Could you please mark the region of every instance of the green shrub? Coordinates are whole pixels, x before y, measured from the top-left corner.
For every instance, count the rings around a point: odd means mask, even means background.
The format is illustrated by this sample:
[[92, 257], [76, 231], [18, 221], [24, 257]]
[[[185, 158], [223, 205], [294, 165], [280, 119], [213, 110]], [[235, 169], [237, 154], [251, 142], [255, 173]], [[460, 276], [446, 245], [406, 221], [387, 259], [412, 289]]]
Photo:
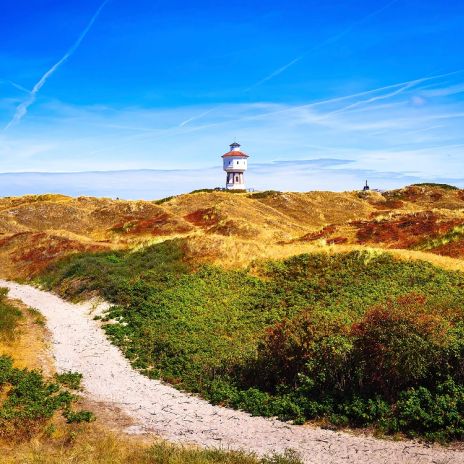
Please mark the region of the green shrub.
[[405, 431], [411, 435], [422, 435], [432, 440], [447, 441], [451, 439], [464, 440], [464, 385], [455, 383], [451, 378], [438, 385], [433, 391], [423, 387], [412, 388], [402, 393], [396, 405], [397, 411], [397, 421], [394, 425], [401, 431]]
[[281, 194], [281, 192], [273, 190], [266, 190], [268, 191], [263, 191], [259, 192], [251, 193], [248, 197], [252, 199], [262, 199], [277, 196]]
[[56, 374], [55, 377], [58, 383], [67, 387], [73, 390], [79, 390], [81, 387], [81, 383], [83, 376], [81, 373], [68, 371], [60, 374]]
[[412, 186], [435, 187], [447, 190], [459, 190], [459, 188], [455, 186], [447, 184], [439, 183], [415, 183], [417, 184], [412, 184]]
[[435, 398], [440, 397], [439, 386], [448, 378], [461, 387], [464, 379], [464, 277], [461, 273], [445, 271], [426, 263], [397, 261], [387, 253], [355, 252], [331, 256], [326, 254], [302, 255], [279, 261], [256, 263], [249, 270], [227, 270], [212, 266], [189, 267], [184, 260], [184, 240], [172, 240], [136, 251], [74, 255], [55, 265], [42, 278], [42, 282], [72, 298], [97, 290], [114, 305], [103, 318], [106, 332], [136, 367], [152, 378], [161, 378], [183, 389], [201, 394], [214, 403], [244, 409], [256, 415], [275, 416], [300, 423], [307, 419], [324, 418], [338, 425], [364, 426], [373, 424], [381, 429], [451, 439], [459, 434], [448, 427], [419, 429], [405, 412], [404, 393], [424, 388]]
[[158, 205], [165, 203], [171, 200], [176, 197], [174, 194], [173, 196], [169, 196], [161, 199], [155, 200], [154, 203]]
[[66, 419], [68, 424], [69, 423], [80, 423], [84, 422], [89, 423], [95, 421], [96, 419], [95, 415], [92, 412], [83, 410], [79, 411], [76, 411], [66, 410], [63, 415]]
[[85, 411], [71, 412], [70, 408], [77, 398], [68, 391], [62, 389], [58, 384], [47, 381], [40, 372], [32, 370], [14, 368], [12, 358], [5, 356], [0, 356], [0, 394], [3, 398], [0, 402], [0, 436], [15, 439], [29, 438], [40, 431], [46, 429], [47, 423], [57, 411], [62, 411], [68, 422], [75, 422], [92, 420], [93, 414]]

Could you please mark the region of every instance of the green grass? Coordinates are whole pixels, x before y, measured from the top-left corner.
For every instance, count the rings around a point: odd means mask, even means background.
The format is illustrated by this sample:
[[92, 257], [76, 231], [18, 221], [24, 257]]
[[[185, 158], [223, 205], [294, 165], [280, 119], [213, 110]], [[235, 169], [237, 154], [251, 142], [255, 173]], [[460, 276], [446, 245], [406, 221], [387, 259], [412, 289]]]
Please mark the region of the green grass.
[[455, 186], [447, 184], [437, 183], [415, 183], [417, 184], [412, 184], [412, 186], [435, 187], [447, 190], [459, 190], [459, 188]]
[[0, 341], [8, 341], [12, 340], [15, 336], [16, 329], [18, 321], [22, 316], [20, 311], [7, 302], [6, 298], [8, 293], [7, 289], [0, 288]]
[[252, 193], [248, 195], [249, 198], [254, 199], [261, 199], [278, 196], [282, 193], [281, 192], [273, 190], [266, 190], [268, 191], [264, 191]]
[[455, 227], [451, 230], [439, 237], [432, 239], [428, 239], [421, 243], [415, 246], [414, 249], [425, 251], [434, 249], [445, 245], [449, 243], [455, 242], [463, 239], [464, 235], [464, 225], [460, 225]]
[[41, 279], [42, 283], [74, 299], [98, 289], [114, 305], [106, 316], [108, 334], [136, 367], [152, 378], [163, 378], [183, 389], [199, 393], [211, 401], [247, 410], [256, 415], [273, 416], [303, 422], [308, 419], [323, 418], [337, 425], [365, 426], [373, 425], [386, 432], [401, 432], [442, 440], [464, 438], [464, 311], [464, 274], [440, 270], [427, 263], [398, 261], [387, 254], [357, 252], [335, 255], [300, 255], [281, 261], [261, 262], [246, 270], [225, 270], [211, 265], [193, 269], [183, 262], [183, 240], [173, 240], [134, 252], [75, 255], [54, 266]]

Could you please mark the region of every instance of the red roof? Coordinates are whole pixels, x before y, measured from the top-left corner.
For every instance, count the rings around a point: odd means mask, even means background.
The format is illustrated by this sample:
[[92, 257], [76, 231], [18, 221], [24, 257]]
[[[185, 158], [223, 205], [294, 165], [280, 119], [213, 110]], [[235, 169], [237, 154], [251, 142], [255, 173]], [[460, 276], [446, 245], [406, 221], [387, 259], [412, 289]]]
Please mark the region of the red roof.
[[242, 157], [247, 158], [250, 156], [245, 153], [241, 151], [233, 150], [222, 155], [223, 159], [225, 157]]

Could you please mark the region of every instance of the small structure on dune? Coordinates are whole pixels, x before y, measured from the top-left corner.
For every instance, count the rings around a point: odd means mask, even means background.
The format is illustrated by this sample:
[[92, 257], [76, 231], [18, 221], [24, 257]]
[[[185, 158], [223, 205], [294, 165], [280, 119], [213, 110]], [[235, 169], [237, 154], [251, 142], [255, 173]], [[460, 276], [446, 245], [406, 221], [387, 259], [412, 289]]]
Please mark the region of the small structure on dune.
[[226, 189], [245, 190], [244, 172], [247, 170], [247, 159], [250, 157], [246, 153], [240, 150], [240, 143], [235, 142], [230, 145], [230, 150], [222, 156], [223, 160], [223, 168], [226, 173]]
[[367, 179], [363, 188], [363, 191], [369, 191], [370, 189], [369, 184], [368, 186], [368, 182]]

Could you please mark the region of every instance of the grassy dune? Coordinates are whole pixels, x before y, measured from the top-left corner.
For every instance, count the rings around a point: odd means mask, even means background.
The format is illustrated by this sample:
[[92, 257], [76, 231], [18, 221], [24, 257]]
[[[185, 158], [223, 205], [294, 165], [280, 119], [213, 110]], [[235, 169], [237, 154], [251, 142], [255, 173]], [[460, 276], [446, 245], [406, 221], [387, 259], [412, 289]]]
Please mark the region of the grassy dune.
[[[415, 249], [434, 240], [438, 246], [426, 249], [433, 253], [458, 258], [464, 256], [464, 240], [456, 231], [463, 223], [464, 196], [461, 190], [426, 184], [383, 193], [373, 192], [261, 192], [253, 194], [206, 191], [182, 195], [158, 201], [128, 201], [86, 197], [72, 198], [60, 195], [42, 195], [0, 199], [0, 257], [2, 264], [0, 276], [26, 279], [39, 274], [49, 265], [69, 254], [110, 250], [133, 249], [170, 239], [188, 237], [191, 244], [192, 259], [234, 267], [242, 265], [247, 258], [265, 255], [267, 246], [282, 256], [288, 256], [298, 249], [329, 245], [340, 246], [363, 246], [404, 249]], [[224, 240], [231, 251], [219, 245]]]
[[300, 422], [310, 419], [323, 420], [337, 426], [374, 426], [381, 432], [420, 435], [439, 440], [462, 439], [464, 429], [464, 398], [462, 360], [464, 349], [463, 274], [442, 270], [424, 262], [399, 260], [381, 251], [367, 250], [341, 254], [305, 254], [281, 260], [259, 261], [242, 270], [229, 270], [216, 266], [197, 266], [186, 259], [186, 240], [174, 240], [129, 253], [124, 252], [74, 256], [54, 266], [40, 281], [73, 299], [98, 292], [115, 305], [106, 316], [106, 331], [136, 367], [151, 377], [165, 379], [181, 388], [200, 393], [211, 401], [247, 410], [256, 415], [275, 416]]

